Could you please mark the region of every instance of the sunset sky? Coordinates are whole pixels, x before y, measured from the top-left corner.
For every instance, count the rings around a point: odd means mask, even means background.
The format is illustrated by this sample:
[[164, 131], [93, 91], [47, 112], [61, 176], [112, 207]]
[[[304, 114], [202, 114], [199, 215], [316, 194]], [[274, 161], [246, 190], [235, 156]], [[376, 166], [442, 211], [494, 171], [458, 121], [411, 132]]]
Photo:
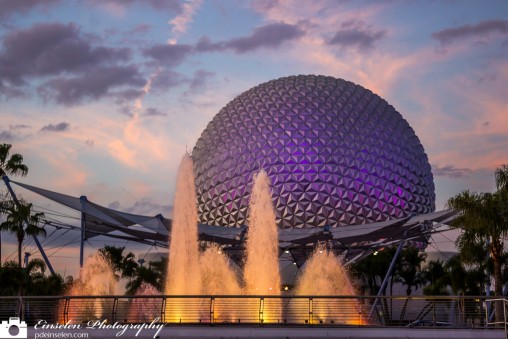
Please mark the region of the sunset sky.
[[[13, 151], [23, 155], [30, 171], [27, 177], [11, 179], [75, 196], [86, 195], [89, 200], [127, 212], [153, 215], [159, 213], [171, 217], [177, 165], [186, 150], [191, 150], [202, 131], [217, 112], [237, 95], [256, 85], [279, 77], [298, 74], [323, 74], [352, 81], [377, 93], [397, 109], [414, 129], [423, 144], [432, 166], [436, 187], [436, 208], [442, 210], [447, 199], [462, 190], [490, 191], [494, 189], [493, 170], [508, 160], [508, 1], [309, 1], [261, 0], [257, 1], [99, 0], [77, 1], [43, 0], [12, 1], [0, 0], [0, 143], [13, 143]], [[42, 208], [56, 209], [55, 205], [18, 188], [19, 193]], [[59, 250], [54, 259], [64, 261], [75, 255], [75, 248]], [[12, 246], [2, 250], [3, 259], [16, 249]], [[73, 270], [61, 263], [61, 269]], [[4, 233], [4, 241], [11, 239]]]

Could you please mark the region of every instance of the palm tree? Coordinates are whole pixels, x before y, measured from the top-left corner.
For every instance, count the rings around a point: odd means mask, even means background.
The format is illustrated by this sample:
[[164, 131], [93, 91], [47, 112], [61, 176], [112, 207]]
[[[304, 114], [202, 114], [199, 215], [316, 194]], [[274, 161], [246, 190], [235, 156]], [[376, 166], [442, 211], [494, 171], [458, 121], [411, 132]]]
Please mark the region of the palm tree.
[[24, 284], [26, 275], [23, 269], [16, 262], [12, 261], [6, 261], [0, 268], [0, 282], [1, 280], [0, 289], [0, 295], [7, 296], [11, 296], [19, 294], [21, 286]]
[[139, 288], [145, 283], [149, 284], [156, 288], [160, 292], [163, 287], [161, 283], [160, 273], [155, 266], [150, 263], [148, 267], [142, 266], [137, 267], [136, 271], [132, 280], [129, 281], [126, 285], [126, 295], [134, 295]]
[[[397, 249], [396, 247], [388, 247], [375, 252], [358, 262], [352, 265], [352, 272], [359, 281], [361, 290], [366, 291], [367, 287], [370, 295], [378, 294], [383, 281], [388, 271]], [[391, 324], [392, 320], [393, 301], [391, 298], [389, 305], [385, 298], [382, 298], [381, 301], [383, 309], [383, 313], [385, 324]], [[393, 284], [396, 273], [392, 272], [390, 279], [390, 295], [393, 295]], [[386, 287], [382, 294], [386, 296]], [[400, 260], [400, 256], [397, 261], [397, 264]]]
[[25, 290], [25, 295], [38, 295], [42, 296], [57, 295], [61, 295], [64, 291], [66, 284], [64, 279], [61, 275], [56, 273], [48, 275], [45, 275], [46, 271], [46, 264], [42, 259], [36, 258], [30, 260], [26, 268], [25, 269], [27, 278], [27, 282]]
[[0, 269], [0, 295], [14, 295], [19, 294], [41, 296], [58, 295], [62, 295], [66, 286], [70, 284], [59, 274], [55, 274], [45, 275], [46, 269], [46, 265], [44, 261], [38, 258], [30, 260], [25, 268], [21, 267], [14, 261], [7, 261]]
[[0, 144], [0, 178], [7, 174], [14, 175], [18, 175], [25, 176], [28, 172], [28, 168], [23, 162], [23, 156], [20, 154], [13, 154], [9, 157], [10, 150], [12, 145], [3, 143], [5, 144]]
[[508, 165], [505, 164], [505, 165], [500, 166], [502, 167], [496, 169], [495, 173], [496, 185], [498, 190], [501, 191], [508, 191]]
[[459, 242], [469, 243], [468, 239], [476, 239], [486, 243], [490, 257], [494, 265], [494, 289], [496, 296], [502, 295], [502, 259], [504, 254], [503, 241], [508, 234], [508, 186], [506, 182], [508, 175], [508, 168], [506, 165], [496, 170], [496, 183], [498, 190], [493, 193], [481, 193], [471, 192], [467, 190], [453, 197], [448, 200], [448, 207], [460, 210], [460, 215], [453, 224], [464, 231], [459, 237], [457, 241]]
[[[402, 251], [400, 266], [397, 272], [396, 281], [401, 283], [406, 286], [406, 293], [408, 297], [410, 296], [413, 290], [413, 286], [416, 289], [425, 284], [425, 276], [421, 270], [421, 265], [425, 260], [427, 255], [421, 252], [417, 249], [413, 247], [409, 247]], [[401, 322], [404, 318], [409, 298], [406, 298], [405, 302], [402, 309], [400, 317]]]
[[447, 288], [449, 284], [450, 280], [449, 275], [443, 262], [439, 259], [436, 261], [430, 261], [427, 265], [424, 271], [425, 281], [429, 283], [423, 290], [425, 295], [448, 295]]
[[[13, 145], [4, 143], [0, 145], [0, 180], [6, 175], [18, 175], [25, 176], [28, 172], [28, 168], [23, 162], [23, 156], [19, 154], [13, 154], [9, 157], [10, 150]], [[0, 231], [0, 266], [1, 264], [1, 229]], [[1, 208], [0, 213], [3, 213], [4, 208]]]
[[139, 264], [135, 260], [135, 256], [131, 251], [125, 255], [123, 253], [126, 247], [116, 247], [107, 245], [100, 249], [99, 250], [100, 254], [109, 262], [114, 272], [117, 279], [121, 277], [127, 277], [129, 278], [133, 276]]
[[[495, 175], [497, 190], [493, 193], [481, 193], [471, 192], [467, 190], [453, 197], [448, 200], [448, 206], [459, 211], [461, 213], [453, 225], [463, 230], [458, 241], [463, 237], [479, 239], [487, 244], [488, 252], [493, 263], [494, 283], [494, 292], [496, 296], [501, 296], [503, 282], [502, 269], [504, 254], [504, 240], [508, 233], [508, 166], [504, 165], [495, 171]], [[496, 309], [496, 321], [501, 321], [502, 312], [501, 303]]]
[[5, 221], [0, 225], [0, 230], [6, 230], [16, 234], [18, 242], [18, 264], [21, 268], [21, 263], [22, 245], [26, 235], [31, 236], [46, 235], [45, 229], [38, 226], [44, 216], [44, 213], [40, 212], [32, 214], [32, 204], [28, 204], [20, 201], [19, 205], [15, 204], [11, 204], [5, 208], [7, 216]]

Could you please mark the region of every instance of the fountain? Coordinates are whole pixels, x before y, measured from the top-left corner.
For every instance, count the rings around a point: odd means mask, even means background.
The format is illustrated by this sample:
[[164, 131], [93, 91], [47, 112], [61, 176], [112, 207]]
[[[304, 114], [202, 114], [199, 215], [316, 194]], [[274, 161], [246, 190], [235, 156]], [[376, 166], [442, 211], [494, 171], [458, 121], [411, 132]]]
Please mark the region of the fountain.
[[246, 248], [246, 259], [244, 271], [245, 287], [246, 294], [259, 295], [280, 295], [280, 280], [278, 259], [279, 255], [277, 227], [275, 220], [275, 213], [272, 202], [269, 187], [269, 180], [265, 171], [261, 170], [255, 177], [249, 205], [249, 227], [247, 235]]
[[199, 267], [198, 233], [197, 226], [198, 220], [192, 158], [185, 154], [180, 164], [177, 180], [174, 204], [174, 212], [171, 235], [169, 254], [170, 262], [168, 266], [168, 276], [165, 290], [166, 294], [175, 295], [197, 295], [201, 294], [201, 279]]
[[[161, 316], [160, 311], [162, 304], [162, 300], [160, 299], [134, 298], [129, 308], [128, 317], [129, 322], [146, 322], [148, 323]], [[161, 294], [155, 287], [150, 284], [143, 282], [134, 295], [139, 296], [156, 296]]]
[[[162, 299], [133, 298], [129, 310], [125, 315], [129, 322], [149, 321], [162, 314], [164, 322], [176, 323], [219, 322], [255, 322], [276, 323], [284, 321], [288, 318], [301, 323], [309, 321], [295, 318], [296, 309], [308, 308], [309, 298], [300, 298], [301, 304], [297, 306], [293, 300], [285, 306], [279, 297], [281, 293], [281, 280], [279, 270], [278, 228], [272, 202], [268, 175], [263, 169], [255, 176], [249, 206], [248, 230], [245, 245], [245, 260], [243, 270], [233, 268], [229, 259], [218, 245], [210, 246], [200, 253], [198, 235], [198, 219], [192, 160], [189, 155], [185, 155], [180, 164], [176, 187], [166, 283], [164, 293], [174, 297], [165, 299], [164, 310], [161, 314]], [[324, 300], [330, 296], [344, 296], [356, 294], [344, 268], [334, 254], [323, 247], [318, 247], [305, 265], [302, 276], [298, 277], [294, 295], [299, 296], [313, 296], [312, 305], [315, 322], [335, 322], [358, 325], [358, 309], [353, 302], [348, 311], [339, 299]], [[113, 271], [103, 256], [96, 254], [88, 259], [69, 295], [87, 295], [96, 296], [113, 294], [116, 280]], [[85, 315], [88, 319], [99, 318], [108, 311], [101, 299], [83, 300], [78, 299], [74, 308], [81, 312], [79, 316], [69, 313], [69, 317], [79, 320], [83, 316], [82, 309], [88, 310]], [[150, 285], [144, 283], [135, 295], [142, 296], [159, 295], [158, 291]], [[233, 298], [213, 298], [213, 313], [210, 308], [210, 296], [229, 295]]]
[[[198, 248], [197, 212], [192, 160], [189, 155], [185, 155], [180, 165], [175, 196], [174, 215], [170, 245], [170, 259], [168, 265], [168, 278], [165, 293], [169, 295], [183, 296], [190, 295], [186, 298], [172, 298], [167, 300], [165, 321], [174, 322], [222, 321], [269, 322], [281, 322], [283, 312], [291, 313], [291, 305], [284, 310], [279, 298], [270, 298], [270, 296], [279, 296], [281, 283], [279, 267], [278, 229], [270, 192], [268, 175], [263, 169], [255, 176], [249, 206], [249, 225], [245, 247], [245, 262], [243, 272], [243, 279], [238, 279], [239, 274], [232, 269], [228, 259], [217, 245], [209, 247], [200, 255]], [[309, 260], [302, 275], [297, 281], [296, 295], [354, 295], [355, 291], [347, 276], [346, 272], [334, 254], [320, 247]], [[213, 315], [190, 311], [208, 302], [207, 298], [200, 299], [199, 295], [251, 295], [257, 297], [239, 299], [231, 298], [221, 304], [215, 303]], [[316, 319], [321, 322], [330, 320], [341, 306], [338, 301], [330, 302], [325, 300], [322, 307], [315, 301]], [[341, 323], [355, 323], [358, 314], [349, 314], [338, 319]]]
[[[87, 258], [83, 267], [80, 271], [79, 279], [74, 283], [68, 293], [71, 296], [103, 296], [116, 294], [116, 283], [117, 281], [113, 270], [107, 260], [98, 251], [95, 254]], [[67, 305], [68, 313], [67, 318], [77, 322], [86, 321], [93, 319], [100, 319], [104, 314], [108, 313], [110, 306], [104, 299], [95, 299], [72, 299], [72, 305]], [[63, 308], [59, 307], [59, 318], [65, 318], [62, 314]]]
[[[347, 302], [343, 302], [348, 299], [330, 299], [329, 296], [352, 296], [356, 294], [355, 290], [350, 280], [346, 271], [334, 253], [321, 245], [316, 248], [311, 256], [304, 265], [303, 272], [299, 277], [296, 284], [295, 295], [308, 296], [313, 296], [313, 315], [314, 323], [323, 323], [338, 322], [346, 324], [358, 324], [358, 315], [360, 307], [354, 299]], [[327, 296], [326, 298], [319, 298], [319, 296]]]

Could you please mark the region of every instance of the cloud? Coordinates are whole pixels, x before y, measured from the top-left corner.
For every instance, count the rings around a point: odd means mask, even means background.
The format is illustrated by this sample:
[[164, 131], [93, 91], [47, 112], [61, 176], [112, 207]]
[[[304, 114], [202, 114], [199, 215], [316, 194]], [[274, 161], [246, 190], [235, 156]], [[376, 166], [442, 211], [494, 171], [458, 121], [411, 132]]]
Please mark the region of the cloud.
[[107, 206], [112, 209], [119, 210], [128, 213], [144, 215], [149, 216], [154, 216], [158, 214], [162, 214], [166, 217], [168, 217], [168, 212], [172, 211], [172, 206], [168, 204], [169, 205], [163, 205], [152, 201], [152, 198], [148, 197], [143, 198], [134, 202], [133, 205], [124, 208], [119, 201], [114, 201]]
[[70, 126], [70, 124], [66, 122], [61, 122], [55, 125], [51, 124], [50, 124], [43, 126], [40, 130], [40, 132], [60, 132], [69, 130]]
[[283, 23], [274, 23], [256, 28], [251, 35], [215, 43], [211, 41], [208, 37], [201, 38], [196, 45], [196, 50], [200, 52], [208, 52], [221, 51], [230, 49], [237, 53], [241, 54], [263, 48], [269, 48], [273, 49], [278, 48], [285, 43], [299, 38], [305, 35], [304, 31], [296, 25], [294, 25]]
[[340, 30], [336, 32], [334, 36], [327, 42], [330, 45], [335, 45], [344, 48], [353, 48], [361, 52], [364, 52], [373, 48], [375, 43], [380, 40], [386, 35], [386, 31], [383, 30], [379, 31], [374, 31], [368, 28], [361, 22], [350, 21], [342, 24]]
[[95, 144], [95, 141], [92, 139], [88, 139], [84, 142], [86, 146], [87, 146], [91, 149], [93, 149]]
[[1, 20], [15, 14], [25, 14], [37, 7], [43, 7], [43, 9], [47, 9], [51, 6], [61, 1], [59, 0], [24, 0], [18, 1], [4, 0], [0, 0], [0, 9], [1, 7], [0, 16], [0, 20]]
[[[160, 110], [156, 108], [152, 107], [147, 107], [144, 111], [140, 113], [140, 116], [147, 117], [163, 116], [167, 116], [167, 113], [163, 112]], [[137, 107], [133, 106], [123, 106], [118, 109], [118, 110], [121, 114], [125, 115], [131, 118], [140, 110]]]
[[169, 23], [172, 27], [173, 38], [168, 41], [171, 44], [176, 44], [177, 40], [181, 35], [187, 31], [187, 27], [193, 20], [195, 14], [202, 5], [202, 0], [190, 0], [182, 4], [182, 10], [181, 14], [169, 21]]
[[251, 7], [258, 12], [263, 13], [264, 13], [275, 7], [279, 4], [280, 0], [255, 0], [251, 2]]
[[99, 46], [92, 46], [92, 38], [81, 34], [79, 28], [73, 24], [64, 25], [59, 23], [51, 24], [37, 24], [27, 29], [13, 31], [6, 34], [3, 40], [3, 49], [0, 54], [0, 79], [15, 85], [23, 84], [25, 77], [36, 76], [58, 75], [64, 72], [76, 72], [83, 71], [92, 66], [107, 63], [115, 63], [119, 61], [127, 61], [130, 57], [130, 50], [126, 48], [110, 48]]
[[140, 24], [138, 25], [129, 31], [129, 34], [144, 34], [150, 32], [152, 26], [148, 24]]
[[167, 116], [167, 113], [165, 113], [156, 108], [150, 107], [144, 111], [142, 115], [145, 116]]
[[188, 82], [187, 77], [180, 73], [169, 70], [165, 70], [160, 72], [155, 76], [153, 78], [151, 84], [151, 89], [156, 92], [160, 92], [165, 91], [171, 88], [176, 87], [184, 83]]
[[206, 85], [209, 79], [215, 76], [216, 74], [217, 73], [207, 71], [202, 69], [196, 71], [192, 80], [189, 86], [189, 89], [193, 91], [202, 90]]
[[9, 130], [2, 130], [4, 131], [0, 131], [0, 140], [10, 141], [14, 139], [15, 139], [15, 135]]
[[141, 88], [146, 82], [146, 81], [135, 66], [121, 66], [99, 67], [92, 68], [88, 72], [74, 76], [66, 77], [59, 77], [48, 81], [38, 88], [38, 93], [47, 100], [51, 100], [57, 103], [69, 106], [78, 104], [88, 99], [99, 99], [108, 95], [121, 95], [128, 96], [130, 91], [120, 93], [115, 93], [110, 90], [115, 88], [127, 86]]
[[263, 48], [270, 48], [274, 49], [279, 47], [286, 42], [297, 39], [303, 36], [306, 33], [296, 25], [292, 25], [283, 23], [274, 23], [256, 28], [251, 35], [218, 42], [214, 42], [204, 35], [195, 45], [183, 44], [157, 44], [142, 51], [144, 55], [169, 67], [174, 67], [184, 62], [186, 58], [196, 52], [218, 52], [228, 50], [232, 50], [237, 53], [241, 54]]
[[190, 45], [184, 44], [177, 45], [157, 44], [143, 51], [143, 54], [167, 66], [172, 67], [176, 66], [183, 62], [188, 55], [190, 55], [194, 48]]
[[138, 4], [143, 5], [147, 4], [157, 11], [167, 11], [176, 13], [180, 13], [182, 10], [182, 6], [179, 0], [88, 0], [87, 2], [95, 6], [102, 8], [111, 13], [115, 15], [120, 16], [124, 15], [127, 9], [132, 6]]
[[[76, 104], [87, 98], [97, 99], [109, 94], [110, 88], [124, 86], [141, 88], [145, 82], [135, 65], [121, 65], [130, 59], [131, 50], [127, 48], [113, 48], [95, 45], [96, 38], [82, 33], [76, 25], [70, 24], [51, 23], [49, 24], [36, 24], [29, 28], [10, 32], [5, 35], [0, 53], [0, 93], [9, 98], [19, 92], [28, 85], [27, 80], [45, 78], [45, 83], [38, 87], [37, 93], [47, 100], [53, 100], [58, 103], [68, 105]], [[121, 92], [116, 95], [121, 96], [127, 93]]]
[[452, 165], [449, 165], [441, 167], [437, 165], [433, 164], [432, 167], [432, 171], [434, 176], [437, 176], [453, 178], [460, 178], [469, 175], [473, 173], [473, 170], [468, 168], [457, 168]]
[[261, 48], [279, 48], [283, 43], [300, 38], [305, 34], [298, 26], [282, 23], [275, 23], [273, 24], [269, 24], [255, 29], [253, 33], [250, 36], [233, 39], [225, 43], [225, 47], [232, 49], [238, 53], [244, 53]]
[[468, 24], [454, 28], [450, 28], [432, 33], [432, 37], [441, 43], [441, 45], [448, 45], [463, 40], [474, 38], [486, 38], [492, 35], [498, 34], [503, 36], [508, 35], [508, 20], [486, 20], [473, 25]]
[[19, 136], [20, 131], [28, 129], [32, 128], [31, 127], [31, 126], [23, 124], [17, 124], [15, 125], [9, 125], [9, 128], [4, 130], [0, 131], [0, 140], [6, 140], [11, 141], [19, 137], [20, 135]]

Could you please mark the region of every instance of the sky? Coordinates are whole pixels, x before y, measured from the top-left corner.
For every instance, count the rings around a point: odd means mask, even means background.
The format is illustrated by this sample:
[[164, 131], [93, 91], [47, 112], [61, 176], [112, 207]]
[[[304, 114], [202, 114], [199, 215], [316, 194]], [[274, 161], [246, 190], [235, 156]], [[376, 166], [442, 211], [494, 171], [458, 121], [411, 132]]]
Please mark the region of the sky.
[[[10, 179], [74, 196], [86, 195], [90, 201], [132, 213], [171, 216], [177, 167], [183, 154], [192, 149], [203, 130], [216, 113], [236, 96], [256, 85], [279, 77], [301, 74], [320, 74], [349, 80], [373, 91], [394, 106], [412, 126], [424, 147], [432, 167], [436, 188], [436, 209], [443, 209], [448, 198], [463, 190], [490, 191], [495, 189], [493, 171], [508, 160], [508, 1], [402, 1], [166, 0], [26, 0], [20, 1], [0, 0], [0, 143], [13, 144], [12, 152], [22, 154], [30, 170], [26, 177]], [[73, 237], [68, 247], [54, 247], [51, 257], [62, 271], [75, 272], [76, 242]], [[49, 215], [61, 210], [57, 206], [18, 187], [17, 192]], [[3, 233], [2, 259], [15, 259], [13, 238]], [[88, 244], [88, 253], [103, 244]], [[38, 256], [31, 243], [27, 242], [27, 250]], [[53, 238], [44, 241], [60, 244]]]

